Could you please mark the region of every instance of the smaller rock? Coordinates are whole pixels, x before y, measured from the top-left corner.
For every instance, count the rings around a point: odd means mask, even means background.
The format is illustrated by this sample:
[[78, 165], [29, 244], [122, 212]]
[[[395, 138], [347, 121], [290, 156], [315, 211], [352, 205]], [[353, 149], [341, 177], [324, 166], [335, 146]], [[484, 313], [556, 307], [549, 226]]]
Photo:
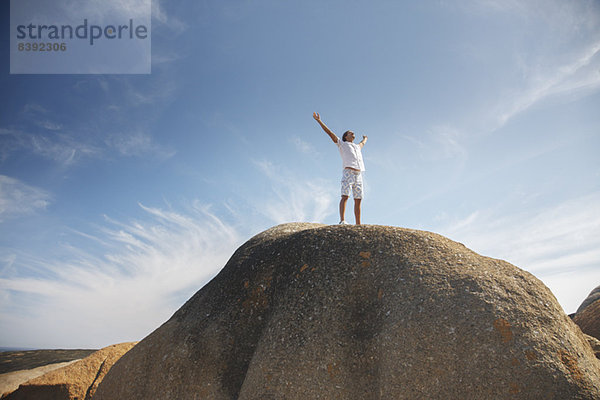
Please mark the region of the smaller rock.
[[49, 372], [66, 366], [80, 360], [72, 360], [74, 361], [64, 362], [46, 365], [30, 369], [21, 370], [0, 374], [0, 399], [17, 390], [20, 385], [28, 381], [41, 376]]
[[590, 293], [582, 303], [577, 310], [575, 314], [578, 314], [582, 312], [590, 305], [598, 300], [600, 300], [600, 285], [593, 289]]
[[5, 400], [90, 400], [95, 392], [99, 384], [112, 366], [119, 358], [133, 347], [137, 343], [123, 343], [106, 347], [77, 362], [50, 372], [28, 381], [20, 386], [17, 390], [5, 397]]
[[600, 339], [600, 299], [594, 302], [586, 307], [583, 311], [576, 314], [573, 320], [581, 329], [585, 334], [595, 337], [596, 339]]

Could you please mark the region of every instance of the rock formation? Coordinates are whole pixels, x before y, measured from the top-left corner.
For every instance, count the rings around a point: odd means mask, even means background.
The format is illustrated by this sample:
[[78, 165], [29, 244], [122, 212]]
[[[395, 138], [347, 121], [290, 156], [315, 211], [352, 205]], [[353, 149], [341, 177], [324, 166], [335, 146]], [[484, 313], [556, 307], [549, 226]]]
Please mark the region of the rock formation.
[[600, 399], [600, 363], [578, 327], [566, 316], [550, 291], [535, 277], [505, 262], [478, 255], [462, 245], [432, 233], [384, 226], [326, 226], [314, 224], [287, 224], [272, 228], [254, 237], [237, 250], [222, 271], [168, 320], [118, 361], [98, 388], [94, 400], [135, 399], [527, 399]]
[[83, 359], [62, 368], [54, 370], [20, 385], [17, 390], [5, 397], [8, 400], [88, 400], [92, 398], [99, 384], [116, 361], [125, 353], [133, 347], [136, 343], [124, 343], [107, 347], [98, 351]]
[[51, 364], [29, 369], [13, 371], [8, 373], [0, 374], [0, 399], [2, 399], [9, 394], [17, 390], [20, 385], [28, 381], [41, 376], [52, 371], [66, 366], [78, 361], [80, 360], [72, 360], [74, 361]]
[[589, 295], [584, 300], [577, 310], [575, 314], [577, 314], [583, 312], [585, 308], [586, 308], [590, 305], [598, 300], [600, 300], [600, 285], [599, 285], [591, 291]]
[[596, 339], [600, 339], [600, 299], [586, 306], [582, 311], [577, 313], [574, 318], [574, 322], [578, 325], [585, 334], [595, 337]]

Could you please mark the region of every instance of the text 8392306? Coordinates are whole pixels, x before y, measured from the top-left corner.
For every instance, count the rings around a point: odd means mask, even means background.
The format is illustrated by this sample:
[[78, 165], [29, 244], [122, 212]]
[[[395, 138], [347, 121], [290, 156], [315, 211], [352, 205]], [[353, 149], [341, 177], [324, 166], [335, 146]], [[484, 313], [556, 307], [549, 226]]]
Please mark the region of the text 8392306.
[[66, 51], [67, 49], [66, 43], [60, 43], [40, 42], [42, 43], [34, 42], [19, 42], [17, 46], [18, 46], [18, 51], [25, 51], [53, 52], [51, 51], [57, 52], [61, 51], [62, 52]]

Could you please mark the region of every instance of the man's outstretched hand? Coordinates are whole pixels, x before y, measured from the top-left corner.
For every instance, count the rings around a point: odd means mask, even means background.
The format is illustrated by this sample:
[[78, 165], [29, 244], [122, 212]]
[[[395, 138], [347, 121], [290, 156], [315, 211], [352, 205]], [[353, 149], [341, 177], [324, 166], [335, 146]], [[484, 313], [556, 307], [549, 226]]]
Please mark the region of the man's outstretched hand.
[[321, 127], [327, 134], [332, 140], [334, 143], [338, 143], [338, 138], [321, 120], [319, 113], [315, 112], [313, 112], [313, 118], [318, 122]]

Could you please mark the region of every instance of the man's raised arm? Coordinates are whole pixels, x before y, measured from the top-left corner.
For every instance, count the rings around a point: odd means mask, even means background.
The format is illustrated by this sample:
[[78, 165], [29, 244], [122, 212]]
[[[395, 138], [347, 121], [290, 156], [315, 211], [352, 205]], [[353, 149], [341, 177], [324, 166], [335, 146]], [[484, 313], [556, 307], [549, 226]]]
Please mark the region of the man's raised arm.
[[314, 112], [313, 114], [313, 118], [317, 121], [323, 130], [327, 133], [334, 143], [337, 143], [339, 140], [339, 138], [322, 122], [318, 113]]
[[359, 144], [359, 145], [362, 149], [366, 143], [368, 139], [369, 138], [365, 135], [363, 135], [363, 138]]

